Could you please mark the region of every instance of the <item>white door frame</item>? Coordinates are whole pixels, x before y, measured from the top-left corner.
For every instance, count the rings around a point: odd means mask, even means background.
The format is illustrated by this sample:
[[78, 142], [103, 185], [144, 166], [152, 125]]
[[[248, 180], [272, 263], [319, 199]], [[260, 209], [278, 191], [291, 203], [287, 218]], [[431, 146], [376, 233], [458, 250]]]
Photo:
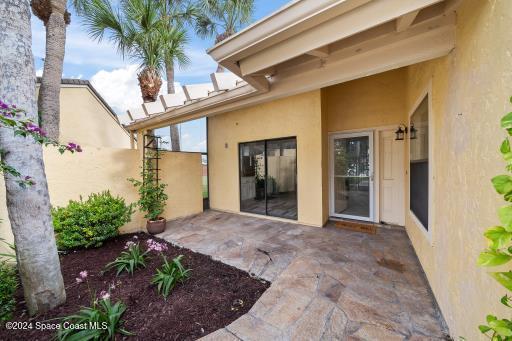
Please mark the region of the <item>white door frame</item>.
[[[374, 192], [374, 130], [367, 130], [365, 131], [347, 133], [333, 133], [329, 135], [329, 209], [329, 215], [333, 217], [345, 218], [366, 221], [374, 221], [374, 200], [375, 202]], [[369, 140], [369, 213], [369, 217], [364, 217], [339, 214], [334, 212], [334, 204], [335, 200], [334, 189], [334, 161], [333, 157], [334, 151], [334, 139], [341, 138], [359, 137], [362, 136], [368, 136]]]

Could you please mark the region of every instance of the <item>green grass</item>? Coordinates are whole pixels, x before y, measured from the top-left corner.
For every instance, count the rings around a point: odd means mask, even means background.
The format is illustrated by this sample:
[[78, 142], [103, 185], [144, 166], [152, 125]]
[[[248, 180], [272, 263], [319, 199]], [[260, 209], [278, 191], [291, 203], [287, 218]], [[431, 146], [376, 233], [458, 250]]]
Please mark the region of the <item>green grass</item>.
[[208, 198], [208, 183], [207, 176], [203, 176], [202, 178], [203, 192], [203, 198]]

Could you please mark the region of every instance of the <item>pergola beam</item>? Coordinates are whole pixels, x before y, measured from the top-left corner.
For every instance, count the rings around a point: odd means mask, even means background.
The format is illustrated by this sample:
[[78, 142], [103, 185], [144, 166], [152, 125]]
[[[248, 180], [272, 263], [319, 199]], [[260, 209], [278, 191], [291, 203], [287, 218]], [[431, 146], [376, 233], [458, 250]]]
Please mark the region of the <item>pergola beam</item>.
[[412, 24], [417, 16], [419, 12], [419, 10], [418, 10], [406, 14], [396, 19], [396, 31], [399, 32], [403, 31], [409, 28]]
[[329, 55], [329, 46], [325, 46], [306, 52], [306, 54], [320, 58], [327, 58]]

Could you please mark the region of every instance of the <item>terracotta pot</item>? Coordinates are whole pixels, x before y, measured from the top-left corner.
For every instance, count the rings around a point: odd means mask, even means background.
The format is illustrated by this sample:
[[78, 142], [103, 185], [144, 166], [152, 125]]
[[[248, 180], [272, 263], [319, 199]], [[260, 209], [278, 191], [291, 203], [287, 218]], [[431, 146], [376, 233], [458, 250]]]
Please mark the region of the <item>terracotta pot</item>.
[[166, 225], [166, 221], [165, 218], [160, 217], [156, 220], [152, 221], [153, 220], [148, 220], [146, 226], [148, 233], [153, 234], [151, 235], [162, 233], [165, 229]]

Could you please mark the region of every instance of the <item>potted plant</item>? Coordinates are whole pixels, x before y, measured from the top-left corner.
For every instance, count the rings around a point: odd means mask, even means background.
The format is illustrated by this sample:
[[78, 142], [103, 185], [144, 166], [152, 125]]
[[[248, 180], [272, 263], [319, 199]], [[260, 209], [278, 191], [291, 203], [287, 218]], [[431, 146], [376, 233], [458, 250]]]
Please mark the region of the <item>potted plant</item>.
[[164, 210], [165, 204], [168, 197], [165, 191], [167, 184], [159, 183], [155, 176], [155, 172], [151, 167], [149, 160], [141, 173], [142, 181], [131, 178], [127, 179], [138, 189], [139, 199], [136, 204], [139, 207], [140, 211], [145, 213], [145, 218], [148, 219], [146, 226], [148, 233], [153, 234], [157, 234], [163, 232], [166, 226], [166, 219], [160, 216]]

